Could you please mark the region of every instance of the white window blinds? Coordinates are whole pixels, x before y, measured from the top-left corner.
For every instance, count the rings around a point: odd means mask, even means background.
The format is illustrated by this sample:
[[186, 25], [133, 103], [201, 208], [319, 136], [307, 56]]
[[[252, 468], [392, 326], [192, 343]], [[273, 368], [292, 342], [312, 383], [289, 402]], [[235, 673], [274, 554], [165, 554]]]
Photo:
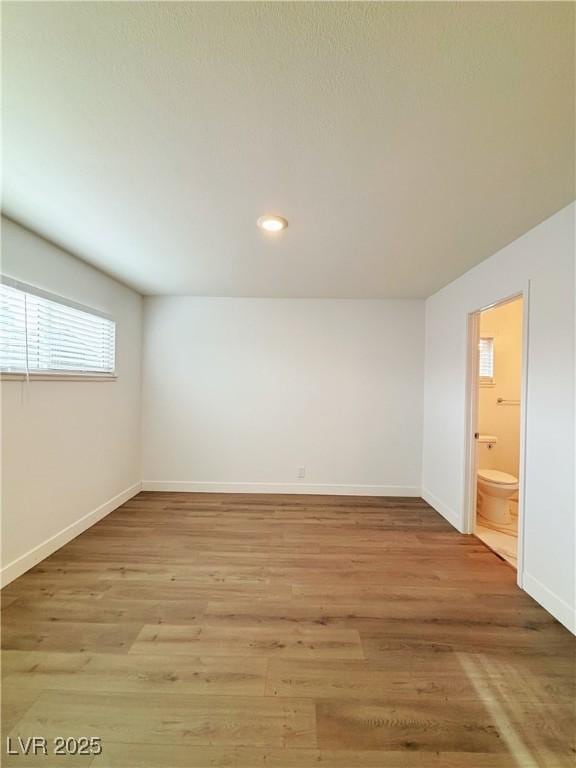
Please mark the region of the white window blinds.
[[494, 376], [494, 342], [493, 338], [485, 337], [480, 339], [479, 344], [479, 375], [481, 379], [492, 381]]
[[115, 322], [107, 317], [86, 309], [15, 282], [7, 281], [0, 284], [0, 371], [11, 373], [86, 374], [115, 375]]

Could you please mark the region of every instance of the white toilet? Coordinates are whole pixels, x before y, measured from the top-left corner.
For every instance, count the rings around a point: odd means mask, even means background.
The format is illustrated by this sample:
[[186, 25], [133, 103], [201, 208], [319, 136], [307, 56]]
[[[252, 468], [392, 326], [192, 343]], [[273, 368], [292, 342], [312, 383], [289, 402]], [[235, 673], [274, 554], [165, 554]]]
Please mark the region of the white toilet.
[[511, 522], [510, 499], [518, 490], [518, 478], [510, 474], [494, 469], [494, 449], [497, 442], [497, 437], [492, 435], [480, 435], [478, 439], [477, 454], [478, 463], [477, 476], [477, 512], [487, 523], [498, 524], [505, 524]]

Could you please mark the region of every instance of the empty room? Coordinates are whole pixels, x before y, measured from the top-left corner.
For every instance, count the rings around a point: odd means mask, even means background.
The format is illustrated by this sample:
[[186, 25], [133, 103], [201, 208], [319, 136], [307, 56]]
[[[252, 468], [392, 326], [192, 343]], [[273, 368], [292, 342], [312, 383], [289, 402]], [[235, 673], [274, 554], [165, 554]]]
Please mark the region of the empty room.
[[574, 2], [47, 2], [2, 3], [2, 184], [0, 319], [2, 559], [1, 564], [2, 766], [93, 768], [573, 768], [576, 760], [575, 7]]

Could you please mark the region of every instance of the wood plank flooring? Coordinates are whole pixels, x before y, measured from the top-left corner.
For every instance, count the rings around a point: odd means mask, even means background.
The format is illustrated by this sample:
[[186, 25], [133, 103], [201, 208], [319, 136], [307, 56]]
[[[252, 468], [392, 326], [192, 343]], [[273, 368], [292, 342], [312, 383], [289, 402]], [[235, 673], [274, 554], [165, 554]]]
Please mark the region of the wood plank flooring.
[[85, 766], [93, 768], [525, 768], [560, 768], [576, 764], [576, 639], [515, 585], [515, 572], [473, 536], [461, 536], [421, 500], [388, 498], [141, 493], [2, 591], [3, 737], [101, 736], [104, 750], [100, 756], [7, 756], [4, 737], [2, 766]]

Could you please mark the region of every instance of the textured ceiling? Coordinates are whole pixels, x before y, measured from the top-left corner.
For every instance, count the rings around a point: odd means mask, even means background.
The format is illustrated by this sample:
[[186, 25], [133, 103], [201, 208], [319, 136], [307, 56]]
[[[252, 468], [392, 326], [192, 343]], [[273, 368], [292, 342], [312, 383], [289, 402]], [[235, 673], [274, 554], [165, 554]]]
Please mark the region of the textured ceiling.
[[[288, 297], [422, 297], [430, 294], [574, 199], [574, 7], [572, 3], [178, 3], [7, 2], [3, 3], [4, 205], [7, 214], [145, 293]], [[257, 230], [255, 220], [266, 211], [287, 216], [291, 226], [274, 238]]]

